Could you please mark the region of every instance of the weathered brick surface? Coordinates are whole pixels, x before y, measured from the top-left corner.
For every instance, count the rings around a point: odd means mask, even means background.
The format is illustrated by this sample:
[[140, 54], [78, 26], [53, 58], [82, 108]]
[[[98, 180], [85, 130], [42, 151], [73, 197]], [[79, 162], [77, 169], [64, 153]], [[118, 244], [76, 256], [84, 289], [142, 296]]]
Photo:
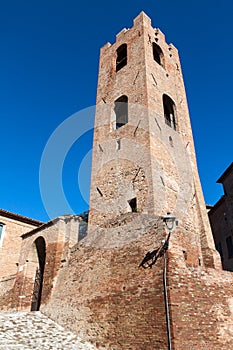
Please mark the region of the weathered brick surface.
[[177, 257], [169, 253], [169, 290], [170, 306], [172, 322], [172, 338], [174, 345], [174, 349], [181, 350], [198, 350], [201, 348], [207, 350], [222, 349], [227, 350], [233, 347], [233, 295], [232, 291], [233, 277], [231, 273], [222, 270], [206, 269], [202, 267], [194, 267], [187, 264], [181, 265]]
[[0, 210], [0, 223], [4, 225], [2, 236], [0, 242], [0, 280], [5, 280], [5, 289], [9, 283], [9, 276], [16, 274], [17, 270], [17, 265], [19, 262], [21, 246], [22, 240], [21, 235], [35, 228], [42, 224], [41, 222], [34, 220], [18, 215], [2, 210]]
[[232, 216], [233, 208], [233, 162], [225, 171], [217, 182], [222, 183], [224, 190], [224, 194], [221, 198], [213, 207], [208, 213], [212, 230], [215, 243], [216, 247], [221, 250], [222, 258], [222, 264], [224, 269], [231, 271], [233, 271], [233, 257], [228, 251], [226, 239], [231, 237], [233, 243], [233, 214]]
[[0, 282], [1, 292], [0, 308], [4, 310], [24, 310], [29, 311], [31, 307], [33, 290], [34, 288], [36, 269], [39, 268], [39, 256], [35, 244], [37, 238], [42, 237], [45, 242], [45, 253], [46, 257], [44, 269], [44, 275], [42, 297], [41, 302], [42, 304], [47, 302], [56, 284], [56, 278], [58, 271], [63, 265], [68, 258], [70, 248], [78, 242], [79, 223], [81, 219], [79, 216], [66, 216], [60, 217], [24, 234], [21, 239], [22, 239], [18, 261], [17, 273], [15, 275], [6, 277]]
[[[57, 279], [57, 287], [52, 296], [50, 303], [42, 307], [42, 311], [62, 324], [67, 325], [85, 339], [109, 349], [167, 349], [167, 344], [163, 282], [163, 259], [158, 259], [157, 264], [152, 268], [145, 269], [139, 266], [146, 253], [155, 249], [155, 230], [138, 239], [120, 247], [95, 247], [95, 242], [86, 239], [75, 247], [68, 263], [59, 273]], [[164, 238], [165, 233], [161, 228], [159, 235]]]
[[[175, 47], [166, 43], [164, 34], [151, 26], [151, 20], [142, 12], [135, 20], [132, 28], [120, 32], [117, 36], [114, 44], [107, 44], [101, 49], [97, 95], [97, 102], [94, 137], [90, 201], [89, 234], [95, 231], [95, 228], [130, 210], [127, 201], [136, 196], [138, 204], [138, 211], [143, 214], [164, 216], [168, 211], [173, 213], [179, 220], [179, 224], [183, 236], [179, 244], [191, 252], [192, 259], [200, 260], [207, 266], [221, 267], [219, 257], [215, 249], [207, 215], [197, 169], [194, 146], [186, 96], [178, 53]], [[114, 111], [114, 101], [122, 95], [128, 95], [128, 123], [117, 130], [114, 126], [116, 117]], [[170, 96], [174, 102], [177, 131], [173, 129], [165, 123], [163, 104], [163, 94]], [[127, 46], [127, 65], [116, 73], [116, 56], [117, 48], [126, 42]], [[163, 51], [163, 66], [154, 61], [152, 47], [153, 43], [157, 43]], [[119, 150], [117, 146], [117, 139], [122, 143]], [[138, 173], [139, 179], [135, 184]]]
[[[167, 349], [167, 337], [164, 298], [163, 275], [164, 262], [162, 257], [150, 268], [145, 269], [139, 266], [146, 253], [155, 249], [158, 245], [155, 238], [157, 234], [161, 239], [165, 234], [164, 230], [155, 228], [149, 232], [128, 244], [116, 247], [95, 247], [95, 240], [91, 243], [90, 238], [75, 246], [68, 262], [59, 272], [57, 278], [57, 287], [52, 295], [49, 303], [42, 307], [42, 311], [61, 324], [65, 325], [88, 341], [108, 349]], [[184, 254], [177, 255], [176, 245], [176, 237], [179, 233], [178, 229], [173, 233], [168, 254], [168, 274], [167, 278], [169, 303], [171, 322], [172, 343], [174, 349], [197, 350], [201, 347], [206, 350], [222, 349], [227, 350], [233, 345], [233, 323], [232, 292], [233, 276], [228, 272], [198, 266], [192, 259], [187, 260]]]

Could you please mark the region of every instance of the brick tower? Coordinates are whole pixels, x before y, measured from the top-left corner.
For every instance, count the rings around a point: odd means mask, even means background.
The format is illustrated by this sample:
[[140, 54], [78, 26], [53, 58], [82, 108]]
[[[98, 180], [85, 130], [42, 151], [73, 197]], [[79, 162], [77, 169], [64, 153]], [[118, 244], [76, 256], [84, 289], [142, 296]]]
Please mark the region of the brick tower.
[[[96, 228], [108, 228], [120, 226], [124, 217], [124, 226], [129, 221], [130, 231], [133, 227], [138, 231], [142, 230], [140, 218], [162, 216], [171, 211], [179, 221], [179, 231], [172, 242], [174, 250], [179, 255], [184, 254], [186, 261], [195, 266], [202, 264], [206, 266], [214, 266], [220, 262], [216, 255], [198, 175], [193, 139], [182, 73], [177, 49], [171, 44], [167, 44], [161, 31], [152, 27], [150, 18], [143, 11], [134, 21], [133, 27], [128, 30], [124, 29], [117, 35], [115, 44], [107, 43], [101, 50], [100, 57], [93, 153], [89, 227], [89, 232], [96, 232]], [[107, 231], [107, 241], [119, 242], [117, 230]]]
[[[152, 27], [150, 19], [142, 12], [135, 20], [132, 28], [119, 33], [114, 44], [107, 44], [101, 49], [94, 138], [88, 235], [71, 249], [67, 261], [58, 272], [52, 294], [46, 305], [41, 305], [41, 311], [78, 333], [82, 338], [95, 344], [97, 349], [120, 350], [168, 350], [182, 350], [217, 349], [228, 350], [232, 348], [233, 328], [233, 304], [232, 291], [233, 279], [230, 273], [220, 269], [220, 260], [215, 250], [207, 217], [196, 164], [195, 153], [184, 86], [178, 54], [174, 46], [166, 44], [164, 34]], [[169, 236], [161, 219], [168, 212], [174, 213], [180, 224], [171, 234], [169, 249], [163, 254], [164, 243], [160, 243]]]
[[[214, 248], [198, 174], [185, 90], [177, 49], [172, 45], [168, 45], [163, 34], [152, 27], [150, 19], [143, 12], [134, 21], [133, 28], [119, 32], [113, 45], [107, 44], [101, 49], [94, 138], [89, 222], [87, 236], [75, 244], [73, 238], [77, 236], [77, 224], [70, 226], [68, 218], [61, 218], [55, 226], [51, 222], [24, 235], [19, 268], [14, 288], [1, 293], [0, 308], [9, 309], [9, 304], [24, 303], [32, 297], [26, 288], [31, 281], [26, 252], [36, 252], [34, 241], [43, 238], [47, 245], [44, 264], [43, 285], [40, 310], [53, 319], [77, 333], [85, 341], [93, 342], [97, 349], [114, 350], [207, 350], [228, 350], [233, 348], [233, 273], [221, 270], [219, 257]], [[171, 234], [169, 247], [166, 252], [168, 234], [162, 219], [168, 211], [175, 215], [179, 223]], [[18, 289], [25, 290], [24, 295], [17, 293]], [[37, 254], [30, 254], [33, 261]]]

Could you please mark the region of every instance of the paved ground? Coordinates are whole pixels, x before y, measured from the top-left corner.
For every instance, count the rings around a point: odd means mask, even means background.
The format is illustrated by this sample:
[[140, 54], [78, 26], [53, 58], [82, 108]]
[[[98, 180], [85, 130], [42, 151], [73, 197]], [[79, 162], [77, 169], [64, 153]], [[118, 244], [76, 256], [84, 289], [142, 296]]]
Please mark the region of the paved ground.
[[92, 350], [97, 349], [89, 343], [85, 343], [73, 333], [66, 330], [39, 312], [31, 312], [29, 313], [23, 312], [17, 313], [0, 313], [0, 349], [9, 350], [14, 350], [21, 349], [26, 350], [31, 349], [44, 350], [51, 349], [74, 350]]

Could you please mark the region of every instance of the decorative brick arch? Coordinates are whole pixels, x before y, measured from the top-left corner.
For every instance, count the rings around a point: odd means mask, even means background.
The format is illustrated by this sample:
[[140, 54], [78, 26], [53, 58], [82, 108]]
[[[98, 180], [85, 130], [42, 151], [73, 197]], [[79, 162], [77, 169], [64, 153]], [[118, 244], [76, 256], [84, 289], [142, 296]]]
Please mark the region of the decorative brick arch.
[[[15, 297], [12, 306], [17, 308], [17, 310], [30, 311], [34, 311], [43, 308], [49, 302], [55, 286], [58, 272], [62, 264], [66, 261], [70, 248], [77, 243], [78, 237], [80, 218], [79, 216], [71, 216], [67, 215], [53, 219], [40, 227], [22, 235], [22, 241], [20, 257], [18, 265], [18, 270], [12, 292]], [[36, 289], [36, 282], [41, 281], [40, 286]], [[38, 291], [38, 299], [36, 296]]]
[[43, 236], [37, 236], [31, 243], [28, 247], [27, 253], [25, 256], [25, 263], [22, 268], [19, 269], [16, 280], [16, 284], [18, 283], [19, 304], [19, 308], [25, 309], [33, 311], [38, 311], [40, 307], [41, 301], [42, 291], [43, 285], [44, 269], [46, 261], [46, 242]]

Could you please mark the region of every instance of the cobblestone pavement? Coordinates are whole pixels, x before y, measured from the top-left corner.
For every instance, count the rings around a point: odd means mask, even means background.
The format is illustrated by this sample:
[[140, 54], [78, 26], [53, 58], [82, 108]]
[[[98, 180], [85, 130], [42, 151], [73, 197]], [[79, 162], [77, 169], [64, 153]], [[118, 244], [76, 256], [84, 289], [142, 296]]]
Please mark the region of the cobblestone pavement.
[[23, 349], [24, 350], [32, 349], [43, 350], [51, 349], [74, 350], [92, 350], [96, 349], [92, 344], [83, 342], [76, 334], [66, 330], [39, 312], [20, 312], [18, 313], [0, 313], [0, 349], [9, 350]]

